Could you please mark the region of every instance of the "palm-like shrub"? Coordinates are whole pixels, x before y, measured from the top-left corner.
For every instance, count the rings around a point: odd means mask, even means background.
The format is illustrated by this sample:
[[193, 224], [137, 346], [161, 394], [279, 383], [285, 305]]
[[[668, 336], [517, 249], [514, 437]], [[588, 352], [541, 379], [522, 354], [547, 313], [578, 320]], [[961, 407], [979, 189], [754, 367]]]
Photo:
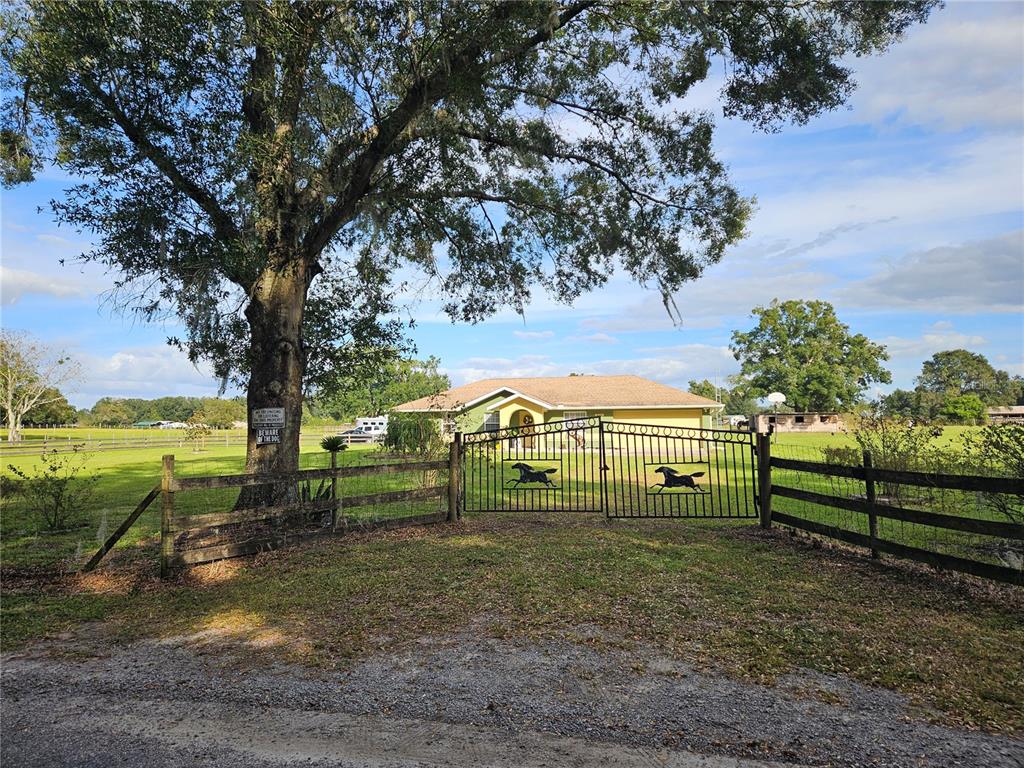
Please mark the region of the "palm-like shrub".
[[323, 450], [334, 454], [341, 451], [346, 450], [348, 446], [345, 440], [345, 438], [339, 435], [335, 435], [331, 436], [326, 436], [320, 441], [320, 446]]

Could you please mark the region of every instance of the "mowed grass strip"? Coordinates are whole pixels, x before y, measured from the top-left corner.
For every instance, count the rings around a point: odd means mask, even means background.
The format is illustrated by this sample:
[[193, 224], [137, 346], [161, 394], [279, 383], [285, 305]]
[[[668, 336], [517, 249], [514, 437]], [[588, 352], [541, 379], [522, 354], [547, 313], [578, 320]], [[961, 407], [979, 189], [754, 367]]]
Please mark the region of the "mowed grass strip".
[[144, 568], [128, 578], [115, 571], [79, 577], [4, 601], [3, 641], [9, 648], [83, 620], [102, 618], [121, 639], [192, 635], [325, 668], [344, 666], [350, 659], [424, 637], [471, 630], [512, 637], [557, 637], [655, 650], [761, 682], [801, 667], [902, 691], [929, 717], [951, 723], [1008, 732], [1024, 730], [1024, 599], [1020, 591], [947, 578], [912, 567], [879, 565], [848, 553], [817, 548], [743, 524], [703, 521], [606, 523], [596, 516], [564, 515], [554, 517], [483, 515], [457, 525], [360, 535], [195, 569], [175, 583], [160, 586]]

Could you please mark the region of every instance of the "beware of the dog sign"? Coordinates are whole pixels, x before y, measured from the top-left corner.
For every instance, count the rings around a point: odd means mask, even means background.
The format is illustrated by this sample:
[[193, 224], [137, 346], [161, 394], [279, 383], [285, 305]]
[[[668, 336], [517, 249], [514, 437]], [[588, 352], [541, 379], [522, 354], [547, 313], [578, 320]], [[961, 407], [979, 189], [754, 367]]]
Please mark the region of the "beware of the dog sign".
[[250, 421], [250, 428], [256, 431], [256, 445], [281, 443], [281, 429], [285, 424], [285, 409], [280, 407], [253, 409]]

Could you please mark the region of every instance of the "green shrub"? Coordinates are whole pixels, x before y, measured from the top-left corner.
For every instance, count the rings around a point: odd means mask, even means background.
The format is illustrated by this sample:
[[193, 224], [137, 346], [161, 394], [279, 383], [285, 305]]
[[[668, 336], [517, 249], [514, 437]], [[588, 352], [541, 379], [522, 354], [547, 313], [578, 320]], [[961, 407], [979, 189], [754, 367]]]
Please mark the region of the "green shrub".
[[348, 447], [346, 440], [343, 436], [337, 435], [332, 436], [325, 436], [320, 443], [320, 447], [325, 451], [331, 453], [335, 453], [346, 450]]
[[[1024, 479], [1024, 425], [1016, 424], [988, 425], [973, 435], [965, 436], [964, 455], [972, 462], [974, 471], [980, 474], [990, 474], [1020, 479]], [[983, 498], [988, 506], [1012, 522], [1024, 525], [1024, 496], [1013, 494], [983, 493]]]
[[70, 453], [61, 453], [56, 450], [44, 451], [38, 464], [29, 473], [10, 464], [8, 468], [20, 480], [19, 495], [23, 498], [30, 513], [35, 516], [42, 529], [48, 531], [59, 531], [81, 526], [85, 522], [82, 518], [83, 509], [92, 496], [99, 476], [95, 475], [84, 477], [79, 476], [87, 461], [87, 455], [81, 452], [82, 446], [75, 446]]
[[[948, 462], [933, 441], [942, 435], [941, 427], [918, 425], [911, 421], [891, 419], [881, 415], [877, 412], [859, 414], [855, 419], [852, 433], [861, 451], [870, 451], [873, 467], [899, 471], [951, 471], [938, 465]], [[903, 486], [893, 483], [883, 483], [878, 494], [894, 499], [899, 499]]]
[[437, 418], [429, 414], [409, 413], [394, 413], [389, 416], [387, 429], [382, 444], [385, 449], [403, 454], [436, 455], [442, 453], [445, 445], [440, 433]]
[[939, 418], [946, 423], [957, 424], [978, 424], [983, 423], [986, 417], [986, 405], [976, 394], [966, 394], [947, 398], [938, 411]]
[[860, 466], [862, 462], [862, 452], [857, 448], [845, 446], [828, 446], [821, 449], [825, 463], [836, 465], [849, 466]]

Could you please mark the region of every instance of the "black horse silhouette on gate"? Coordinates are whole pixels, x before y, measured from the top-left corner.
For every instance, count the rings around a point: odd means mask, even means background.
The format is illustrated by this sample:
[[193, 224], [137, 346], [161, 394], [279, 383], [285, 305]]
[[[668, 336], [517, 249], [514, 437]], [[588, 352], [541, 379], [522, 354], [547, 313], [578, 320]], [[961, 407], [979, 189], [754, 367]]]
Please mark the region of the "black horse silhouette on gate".
[[706, 493], [706, 491], [697, 485], [695, 478], [704, 476], [704, 472], [696, 472], [688, 475], [680, 473], [676, 470], [666, 466], [662, 466], [653, 471], [662, 475], [664, 482], [652, 485], [651, 488], [660, 488], [657, 493], [661, 493], [665, 488], [689, 488], [699, 493]]
[[548, 476], [557, 472], [558, 470], [553, 468], [549, 469], [537, 470], [523, 462], [518, 462], [510, 466], [519, 472], [519, 477], [507, 480], [505, 484], [512, 483], [518, 486], [524, 483], [532, 483], [537, 482], [552, 488], [557, 488]]

